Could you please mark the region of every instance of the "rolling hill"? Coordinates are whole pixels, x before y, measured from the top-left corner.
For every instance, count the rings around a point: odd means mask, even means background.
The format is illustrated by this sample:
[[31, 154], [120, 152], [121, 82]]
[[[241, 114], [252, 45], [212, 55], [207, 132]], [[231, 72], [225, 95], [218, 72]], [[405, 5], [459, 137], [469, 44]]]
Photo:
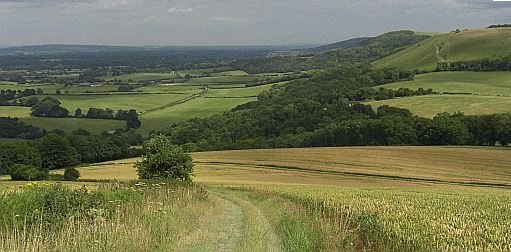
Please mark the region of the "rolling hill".
[[499, 28], [497, 29], [476, 29], [437, 35], [416, 44], [396, 53], [373, 62], [373, 65], [379, 68], [390, 67], [394, 67], [406, 70], [434, 71], [438, 62], [449, 62], [473, 60], [488, 58], [496, 58], [511, 55], [511, 28]]

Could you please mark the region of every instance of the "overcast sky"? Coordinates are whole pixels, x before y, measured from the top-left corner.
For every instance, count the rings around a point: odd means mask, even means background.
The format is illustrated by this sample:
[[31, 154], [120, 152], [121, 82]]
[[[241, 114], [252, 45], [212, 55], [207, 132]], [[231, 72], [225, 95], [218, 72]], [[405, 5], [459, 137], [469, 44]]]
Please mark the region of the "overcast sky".
[[468, 28], [483, 27], [495, 23], [511, 23], [511, 4], [502, 2], [495, 3], [490, 0], [0, 0], [0, 45], [22, 45], [55, 43], [129, 45], [262, 45], [335, 42], [354, 37], [377, 35], [391, 30], [408, 29], [423, 31], [445, 32], [458, 28]]

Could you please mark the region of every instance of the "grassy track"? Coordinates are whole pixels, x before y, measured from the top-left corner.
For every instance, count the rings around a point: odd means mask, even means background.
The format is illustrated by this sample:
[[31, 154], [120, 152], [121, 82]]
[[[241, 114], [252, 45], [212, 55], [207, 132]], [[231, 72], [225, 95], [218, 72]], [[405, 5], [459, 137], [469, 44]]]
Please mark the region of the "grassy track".
[[397, 53], [374, 62], [373, 64], [379, 68], [388, 67], [396, 67], [401, 69], [410, 70], [418, 69], [431, 71], [436, 69], [436, 65], [438, 61], [437, 52], [437, 48], [439, 48], [438, 53], [440, 57], [447, 61], [451, 61], [470, 60], [486, 58], [495, 58], [511, 54], [511, 42], [509, 39], [511, 33], [511, 29], [506, 28], [504, 29], [480, 29], [464, 31], [456, 34], [452, 33], [433, 36], [432, 38], [428, 39]]
[[467, 115], [482, 115], [486, 114], [511, 113], [511, 97], [486, 96], [464, 95], [428, 95], [426, 96], [419, 96], [393, 99], [387, 100], [367, 102], [366, 103], [376, 108], [383, 105], [409, 109], [413, 114], [425, 117], [432, 117], [439, 113], [447, 112], [449, 113], [462, 112]]

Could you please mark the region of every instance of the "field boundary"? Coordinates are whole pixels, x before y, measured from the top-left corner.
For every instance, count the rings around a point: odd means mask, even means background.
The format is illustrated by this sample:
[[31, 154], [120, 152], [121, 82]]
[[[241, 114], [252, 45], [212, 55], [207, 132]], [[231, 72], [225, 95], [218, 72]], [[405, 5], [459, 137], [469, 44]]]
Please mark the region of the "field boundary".
[[160, 110], [164, 109], [181, 104], [200, 97], [202, 96], [210, 90], [206, 87], [200, 92], [174, 102], [158, 107], [146, 110], [140, 114], [145, 114]]

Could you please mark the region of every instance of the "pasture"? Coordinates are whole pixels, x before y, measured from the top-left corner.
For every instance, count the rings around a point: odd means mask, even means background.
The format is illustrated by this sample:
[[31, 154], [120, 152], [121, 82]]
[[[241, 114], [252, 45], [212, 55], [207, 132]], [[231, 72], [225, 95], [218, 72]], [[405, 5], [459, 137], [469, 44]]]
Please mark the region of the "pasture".
[[118, 76], [104, 78], [106, 79], [104, 80], [111, 81], [116, 79], [125, 82], [129, 82], [127, 81], [131, 80], [131, 82], [150, 81], [156, 81], [176, 78], [177, 76], [176, 74], [168, 73], [136, 73], [132, 74], [129, 74]]
[[[140, 118], [142, 125], [138, 131], [143, 134], [148, 134], [152, 129], [160, 130], [174, 123], [198, 117], [198, 119], [223, 113], [239, 105], [257, 99], [253, 97], [243, 98], [211, 98], [199, 97], [186, 102], [158, 110], [143, 114]], [[211, 91], [208, 91], [209, 96]]]
[[[84, 113], [91, 107], [100, 108], [110, 108], [115, 111], [121, 109], [135, 109], [139, 112], [143, 112], [147, 110], [157, 108], [177, 101], [187, 97], [187, 94], [133, 94], [129, 93], [125, 94], [119, 93], [118, 94], [98, 95], [56, 95], [51, 97], [58, 99], [62, 103], [61, 106], [67, 108], [72, 114], [77, 108], [81, 108]], [[43, 98], [46, 96], [39, 96], [39, 98]]]
[[386, 100], [365, 102], [365, 104], [371, 105], [375, 109], [380, 106], [387, 105], [395, 107], [409, 109], [414, 114], [419, 116], [431, 118], [440, 113], [446, 112], [451, 113], [462, 112], [467, 115], [480, 115], [504, 113], [511, 113], [511, 97], [488, 96], [466, 95], [427, 95], [425, 96], [419, 96], [399, 98]]
[[502, 29], [476, 29], [463, 31], [459, 33], [449, 33], [440, 35], [436, 35], [424, 41], [391, 55], [373, 62], [373, 65], [379, 68], [390, 67], [394, 67], [406, 70], [413, 70], [417, 69], [422, 70], [431, 71], [435, 70], [438, 62], [447, 61], [447, 62], [473, 60], [487, 58], [496, 58], [511, 54], [511, 47], [509, 41], [509, 37], [511, 33], [511, 29], [506, 28]]
[[488, 96], [511, 96], [511, 72], [439, 72], [437, 73], [431, 73], [416, 75], [414, 80], [412, 81], [399, 82], [387, 84], [375, 87], [376, 88], [382, 87], [392, 89], [407, 88], [415, 90], [419, 88], [430, 89], [430, 88], [437, 92], [464, 93], [469, 93]]

